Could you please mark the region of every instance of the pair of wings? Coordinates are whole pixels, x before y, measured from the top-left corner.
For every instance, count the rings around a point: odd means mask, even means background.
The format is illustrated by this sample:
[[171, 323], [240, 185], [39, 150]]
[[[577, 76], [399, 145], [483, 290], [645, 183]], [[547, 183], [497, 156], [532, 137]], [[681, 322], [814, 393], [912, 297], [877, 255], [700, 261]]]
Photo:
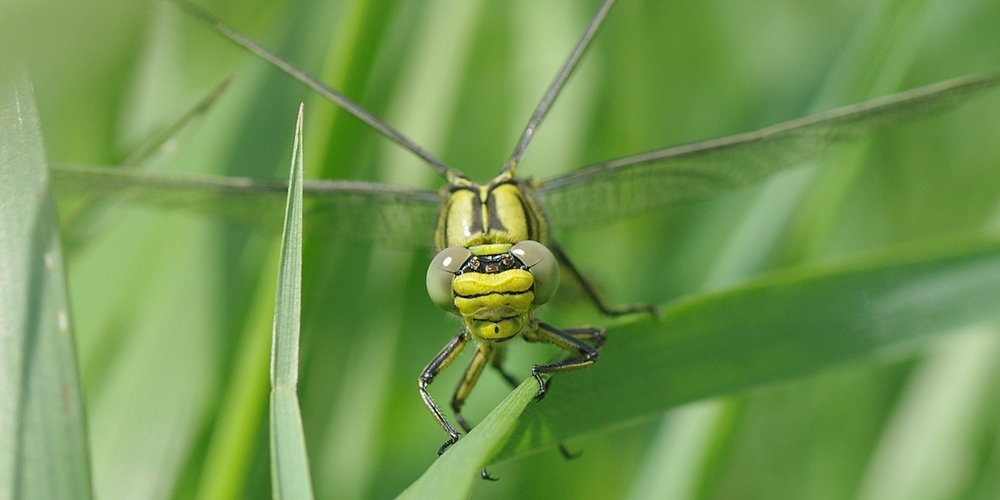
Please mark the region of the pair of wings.
[[[840, 108], [737, 135], [651, 151], [590, 166], [545, 181], [535, 192], [552, 226], [559, 229], [629, 217], [666, 206], [694, 201], [725, 190], [752, 184], [819, 155], [833, 143], [864, 137], [877, 129], [955, 105], [1000, 84], [1000, 74], [963, 77]], [[54, 166], [51, 171], [58, 196], [84, 196], [88, 200], [118, 199], [168, 209], [179, 209], [221, 217], [280, 232], [287, 187], [285, 182], [230, 177], [172, 175], [132, 169], [77, 166]], [[437, 192], [368, 182], [315, 180], [304, 182], [306, 225], [342, 237], [362, 237], [403, 248], [429, 244], [442, 199]]]

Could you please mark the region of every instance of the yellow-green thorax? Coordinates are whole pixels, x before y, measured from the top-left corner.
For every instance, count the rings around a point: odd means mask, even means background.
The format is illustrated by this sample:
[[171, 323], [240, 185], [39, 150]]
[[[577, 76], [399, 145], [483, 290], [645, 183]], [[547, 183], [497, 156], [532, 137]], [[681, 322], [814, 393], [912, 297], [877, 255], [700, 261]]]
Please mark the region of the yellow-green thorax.
[[471, 247], [489, 244], [511, 244], [526, 240], [537, 241], [544, 244], [548, 239], [548, 228], [538, 205], [525, 191], [526, 185], [505, 177], [500, 177], [482, 186], [467, 181], [450, 185], [446, 202], [439, 217], [435, 238], [436, 251], [452, 246]]
[[535, 278], [529, 270], [521, 268], [507, 268], [502, 263], [514, 244], [526, 240], [544, 243], [548, 239], [547, 225], [537, 204], [524, 190], [525, 186], [505, 177], [500, 177], [483, 186], [469, 182], [455, 183], [448, 187], [447, 199], [439, 217], [434, 243], [439, 252], [448, 247], [463, 247], [468, 249], [477, 263], [455, 276], [451, 285], [454, 301], [452, 311], [462, 317], [469, 332], [480, 341], [499, 342], [515, 337], [530, 323], [536, 306]]

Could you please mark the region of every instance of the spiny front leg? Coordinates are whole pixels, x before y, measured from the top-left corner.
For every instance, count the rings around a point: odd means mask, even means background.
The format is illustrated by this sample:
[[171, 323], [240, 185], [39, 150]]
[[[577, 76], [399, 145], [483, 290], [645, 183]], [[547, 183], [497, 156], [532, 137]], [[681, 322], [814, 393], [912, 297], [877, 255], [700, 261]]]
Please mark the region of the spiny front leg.
[[599, 350], [605, 341], [606, 339], [605, 331], [600, 328], [588, 327], [583, 327], [561, 330], [563, 332], [578, 340], [585, 340], [593, 342], [593, 347]]
[[554, 345], [575, 355], [563, 361], [533, 366], [532, 374], [539, 384], [539, 390], [535, 398], [539, 402], [545, 395], [547, 387], [540, 374], [561, 372], [579, 369], [595, 363], [599, 354], [598, 349], [583, 342], [580, 338], [594, 339], [597, 344], [603, 343], [604, 335], [603, 330], [592, 328], [580, 328], [565, 332], [555, 328], [545, 323], [539, 322], [530, 331], [524, 334], [524, 338], [531, 342], [544, 342]]
[[[487, 362], [499, 351], [489, 344], [482, 343], [478, 343], [476, 351], [461, 380], [455, 391], [451, 404], [457, 421], [466, 433], [471, 432], [472, 426], [468, 424], [461, 414], [461, 408], [481, 374]], [[483, 468], [480, 473], [482, 479], [492, 481], [498, 480], [490, 475], [487, 470]]]
[[[502, 367], [504, 356], [504, 351], [501, 346], [497, 346], [491, 358], [490, 363], [500, 374], [511, 387], [516, 389], [519, 384], [517, 380]], [[588, 327], [569, 330], [565, 330], [572, 335], [577, 331], [585, 331], [582, 338], [589, 340], [595, 340], [598, 346], [604, 341], [603, 331], [593, 329]], [[565, 459], [570, 460], [580, 457], [581, 453], [571, 453], [561, 441], [558, 445], [558, 449]], [[600, 334], [600, 339], [593, 339], [593, 333], [595, 331]]]
[[472, 428], [461, 414], [461, 408], [471, 392], [491, 355], [492, 349], [488, 344], [478, 343], [477, 348], [459, 384], [456, 389], [451, 402], [451, 406], [454, 412], [457, 421], [466, 433], [470, 432]]
[[447, 420], [427, 390], [428, 386], [440, 372], [446, 368], [463, 350], [468, 341], [468, 332], [464, 330], [454, 337], [432, 360], [422, 372], [418, 380], [419, 390], [424, 403], [441, 426], [448, 433], [449, 439], [439, 448], [438, 455], [442, 454], [459, 439], [459, 435]]

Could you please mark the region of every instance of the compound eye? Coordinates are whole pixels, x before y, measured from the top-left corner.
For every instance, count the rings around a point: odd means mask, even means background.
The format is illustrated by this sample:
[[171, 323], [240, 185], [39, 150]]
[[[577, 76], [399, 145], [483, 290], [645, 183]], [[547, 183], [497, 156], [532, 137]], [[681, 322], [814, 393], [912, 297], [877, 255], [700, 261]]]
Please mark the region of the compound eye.
[[453, 298], [452, 283], [453, 279], [462, 266], [472, 255], [468, 249], [463, 247], [448, 247], [437, 254], [429, 265], [426, 277], [426, 284], [429, 295], [432, 301], [444, 310], [457, 313]]
[[530, 240], [524, 240], [513, 245], [509, 252], [528, 267], [534, 279], [535, 304], [540, 305], [546, 303], [554, 296], [559, 284], [559, 267], [558, 262], [550, 250], [540, 243]]

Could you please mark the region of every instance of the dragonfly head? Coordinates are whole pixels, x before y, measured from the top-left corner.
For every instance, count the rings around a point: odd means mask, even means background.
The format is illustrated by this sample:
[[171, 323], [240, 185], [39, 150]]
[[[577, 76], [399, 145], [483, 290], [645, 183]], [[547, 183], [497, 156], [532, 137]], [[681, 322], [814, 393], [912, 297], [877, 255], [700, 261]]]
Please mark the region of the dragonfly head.
[[495, 341], [503, 341], [518, 335], [526, 324], [533, 310], [550, 300], [559, 286], [559, 267], [554, 255], [543, 245], [535, 241], [525, 240], [512, 245], [484, 245], [470, 248], [449, 246], [437, 254], [428, 268], [426, 283], [430, 297], [438, 306], [461, 317], [472, 334], [478, 338]]

